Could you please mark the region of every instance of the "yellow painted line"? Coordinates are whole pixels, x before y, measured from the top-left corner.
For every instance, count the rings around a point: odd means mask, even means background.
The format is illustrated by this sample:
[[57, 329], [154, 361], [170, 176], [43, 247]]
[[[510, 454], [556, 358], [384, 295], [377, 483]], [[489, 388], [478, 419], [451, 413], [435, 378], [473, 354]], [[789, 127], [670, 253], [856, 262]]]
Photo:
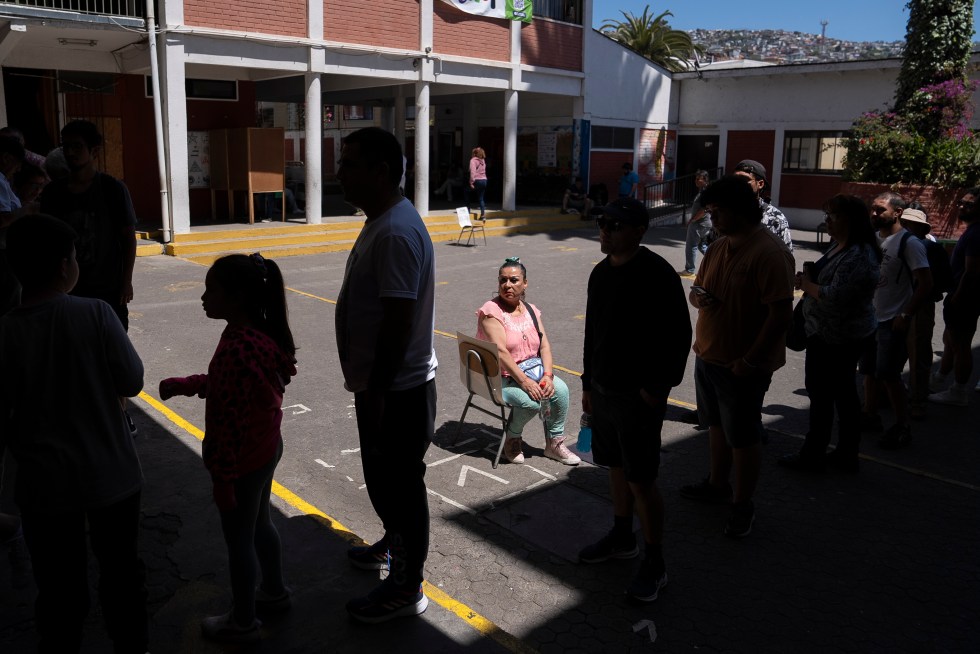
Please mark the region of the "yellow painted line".
[[[507, 632], [463, 603], [458, 601], [437, 587], [426, 581], [423, 584], [426, 595], [440, 606], [459, 617], [468, 625], [484, 636], [490, 638], [516, 654], [535, 654], [536, 651], [511, 634]], [[362, 538], [340, 523], [278, 482], [273, 481], [272, 493], [291, 507], [306, 515], [316, 516], [325, 521], [327, 527], [351, 543], [368, 544]], [[143, 390], [138, 397], [160, 413], [175, 425], [199, 440], [204, 439], [204, 432]]]
[[454, 599], [440, 589], [427, 582], [423, 582], [425, 594], [441, 606], [461, 618], [470, 626], [485, 636], [497, 642], [509, 650], [518, 654], [536, 654], [535, 650], [511, 634], [505, 631], [487, 619], [474, 612], [470, 608]]
[[[980, 491], [980, 486], [942, 476], [937, 474], [903, 465], [859, 452], [859, 458], [908, 473], [969, 490], [976, 491]], [[805, 435], [797, 434], [777, 429], [769, 429], [769, 431], [801, 440], [805, 440]]]
[[286, 287], [286, 291], [287, 290], [300, 295], [332, 304], [336, 305], [338, 301], [328, 299], [312, 294], [295, 289], [290, 287]]

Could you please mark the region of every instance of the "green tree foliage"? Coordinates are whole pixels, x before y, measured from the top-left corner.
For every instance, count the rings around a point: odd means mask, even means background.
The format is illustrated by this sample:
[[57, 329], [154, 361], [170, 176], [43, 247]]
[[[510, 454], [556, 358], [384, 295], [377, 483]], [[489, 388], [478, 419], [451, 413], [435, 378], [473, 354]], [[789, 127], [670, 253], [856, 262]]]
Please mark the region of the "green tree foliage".
[[895, 97], [895, 110], [901, 114], [917, 91], [927, 86], [955, 79], [965, 79], [965, 72], [972, 44], [973, 28], [973, 0], [910, 0], [906, 5], [909, 11], [905, 49]]
[[623, 11], [624, 21], [607, 20], [600, 28], [603, 33], [670, 71], [679, 72], [688, 70], [690, 60], [705, 53], [703, 47], [694, 43], [687, 32], [672, 29], [666, 19], [674, 14], [666, 10], [655, 18], [647, 5], [640, 17]]

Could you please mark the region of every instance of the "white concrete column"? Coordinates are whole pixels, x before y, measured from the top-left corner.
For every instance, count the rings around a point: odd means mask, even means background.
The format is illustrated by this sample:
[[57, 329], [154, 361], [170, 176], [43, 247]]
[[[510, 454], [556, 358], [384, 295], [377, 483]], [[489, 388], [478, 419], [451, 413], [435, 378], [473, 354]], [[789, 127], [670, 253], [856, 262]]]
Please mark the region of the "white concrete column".
[[403, 149], [405, 149], [406, 127], [406, 97], [404, 85], [398, 85], [395, 90], [394, 119], [393, 132]]
[[170, 191], [170, 203], [174, 235], [190, 233], [187, 129], [187, 116], [185, 82], [185, 48], [179, 36], [166, 35], [162, 41], [162, 55], [160, 59], [161, 78], [160, 84], [164, 117], [167, 163], [167, 178]]
[[415, 188], [415, 207], [423, 217], [429, 212], [429, 170], [430, 150], [429, 146], [430, 88], [430, 83], [426, 81], [417, 81], [416, 86], [416, 106], [414, 156]]
[[777, 127], [774, 131], [774, 147], [772, 161], [769, 172], [771, 188], [768, 191], [775, 206], [780, 206], [779, 197], [781, 181], [781, 176], [783, 149], [785, 137], [785, 130], [781, 127]]
[[320, 77], [318, 73], [306, 72], [305, 77], [306, 86], [305, 163], [305, 207], [306, 223], [311, 224], [320, 224], [322, 220], [322, 146], [323, 142], [322, 133], [322, 101]]
[[728, 130], [727, 126], [723, 125], [719, 125], [719, 143], [717, 167], [725, 167], [724, 174], [730, 175], [735, 171], [727, 169], [726, 160], [727, 162], [727, 152]]
[[504, 95], [504, 136], [502, 210], [507, 211], [513, 211], [516, 207], [516, 174], [517, 152], [518, 112], [518, 92], [513, 90], [505, 90]]

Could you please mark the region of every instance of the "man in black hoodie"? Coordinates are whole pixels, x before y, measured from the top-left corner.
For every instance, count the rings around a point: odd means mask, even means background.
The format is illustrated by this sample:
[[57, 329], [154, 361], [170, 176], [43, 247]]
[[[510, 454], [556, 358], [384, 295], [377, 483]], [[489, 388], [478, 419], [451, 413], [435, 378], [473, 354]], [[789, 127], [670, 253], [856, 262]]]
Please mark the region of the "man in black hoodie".
[[641, 522], [647, 555], [626, 594], [640, 602], [653, 602], [667, 579], [662, 552], [664, 505], [657, 483], [660, 457], [661, 433], [670, 389], [682, 381], [692, 337], [690, 318], [680, 278], [665, 260], [639, 244], [650, 222], [645, 206], [633, 198], [620, 198], [607, 205], [598, 220], [601, 251], [608, 256], [594, 268], [589, 280], [585, 332], [583, 387], [583, 410], [592, 415], [594, 462], [609, 467], [615, 523], [611, 532], [579, 553], [582, 563], [597, 563], [614, 558], [623, 559], [636, 557], [639, 551], [632, 528], [634, 510]]

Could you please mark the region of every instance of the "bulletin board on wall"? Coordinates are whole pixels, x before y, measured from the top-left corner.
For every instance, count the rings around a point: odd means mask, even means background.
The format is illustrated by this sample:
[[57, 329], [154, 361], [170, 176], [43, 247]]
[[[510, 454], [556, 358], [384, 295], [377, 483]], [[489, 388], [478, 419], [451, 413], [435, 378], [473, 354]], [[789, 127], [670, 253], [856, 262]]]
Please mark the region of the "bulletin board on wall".
[[574, 136], [571, 126], [537, 127], [523, 128], [519, 133], [517, 139], [517, 160], [518, 172], [523, 174], [534, 173], [548, 175], [558, 174], [568, 176], [572, 174], [572, 163]]
[[210, 146], [210, 136], [208, 131], [188, 131], [188, 162], [189, 188], [194, 189], [210, 188], [211, 182]]
[[536, 126], [520, 128], [517, 139], [517, 193], [519, 202], [552, 204], [560, 203], [565, 189], [570, 182], [573, 169], [574, 132], [571, 126]]

